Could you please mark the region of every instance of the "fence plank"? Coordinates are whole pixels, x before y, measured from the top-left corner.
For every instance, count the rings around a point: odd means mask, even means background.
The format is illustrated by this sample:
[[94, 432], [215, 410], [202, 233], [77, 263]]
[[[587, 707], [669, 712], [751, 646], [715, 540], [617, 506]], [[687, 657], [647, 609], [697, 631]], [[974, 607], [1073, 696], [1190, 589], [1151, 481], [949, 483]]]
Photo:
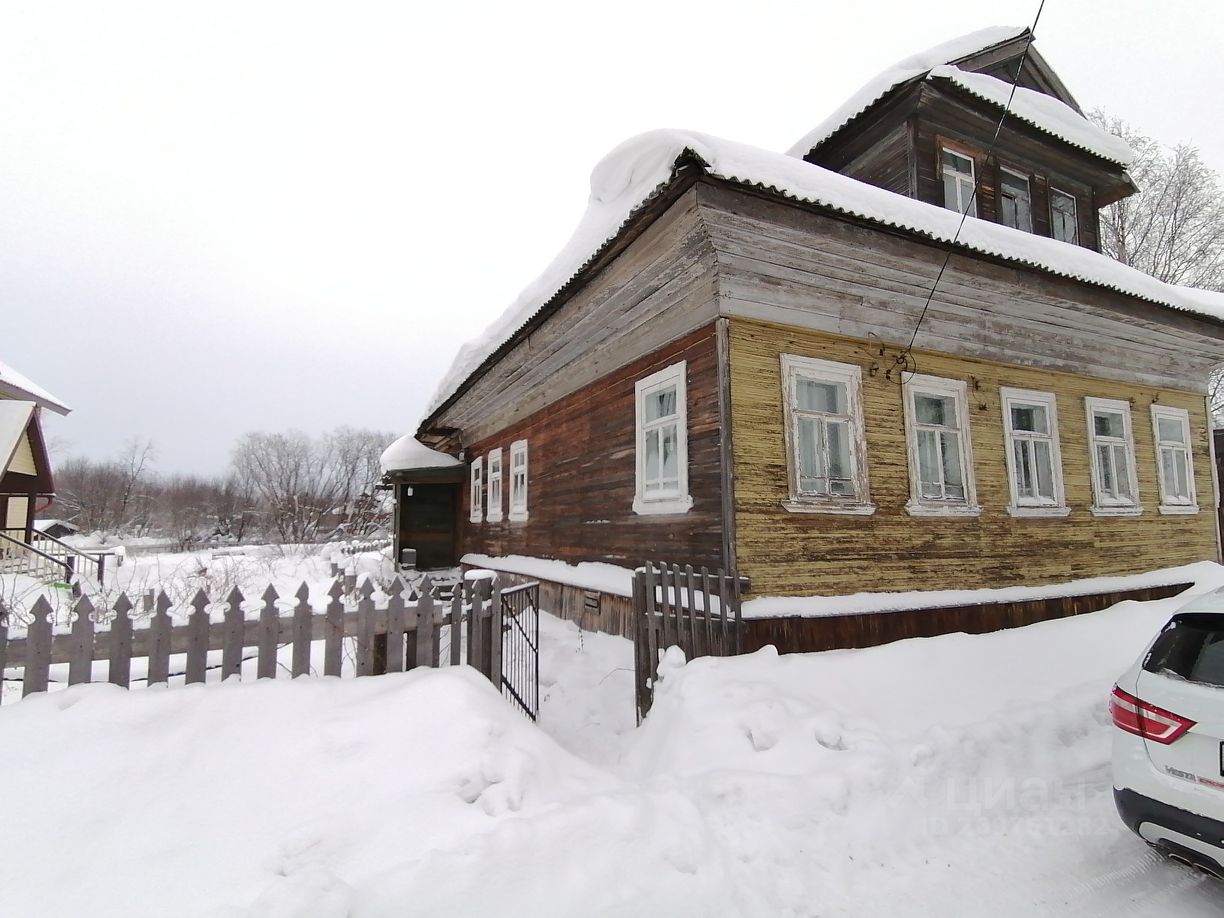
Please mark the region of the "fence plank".
[[434, 646], [433, 637], [435, 604], [431, 589], [426, 589], [427, 582], [422, 587], [422, 592], [417, 605], [418, 620], [415, 635], [415, 665], [420, 666], [437, 666], [437, 661], [432, 659]]
[[114, 603], [113, 608], [116, 614], [110, 624], [110, 637], [108, 681], [112, 684], [126, 688], [130, 687], [133, 627], [130, 612], [135, 607], [124, 591]]
[[701, 591], [703, 598], [703, 622], [707, 653], [715, 656], [714, 625], [714, 614], [712, 610], [712, 585], [708, 567], [704, 566], [701, 569]]
[[172, 602], [163, 590], [158, 596], [155, 603], [156, 610], [150, 621], [147, 684], [168, 683], [172, 623], [169, 614]]
[[186, 684], [205, 683], [209, 642], [210, 617], [208, 612], [209, 598], [201, 587], [190, 602], [194, 609], [188, 620], [188, 642], [186, 668]]
[[3, 693], [2, 688], [3, 677], [7, 663], [8, 647], [8, 629], [9, 611], [2, 600], [0, 600], [0, 697]]
[[648, 561], [645, 567], [645, 596], [648, 624], [648, 659], [646, 663], [646, 671], [650, 686], [652, 691], [656, 679], [659, 655], [659, 629], [660, 623], [657, 606], [657, 598], [653, 563]]
[[71, 635], [71, 644], [68, 681], [70, 686], [91, 682], [94, 650], [94, 605], [87, 596], [83, 596], [74, 604], [75, 618], [72, 624]]
[[719, 621], [720, 627], [720, 655], [725, 656], [731, 655], [727, 615], [728, 611], [728, 582], [724, 571], [720, 570], [718, 574]]
[[357, 591], [360, 598], [357, 603], [357, 631], [356, 676], [367, 676], [374, 673], [374, 655], [375, 651], [374, 626], [374, 602], [372, 598], [374, 587], [370, 579], [366, 577], [362, 581]]
[[327, 605], [325, 616], [326, 621], [325, 634], [324, 676], [340, 676], [342, 671], [342, 644], [344, 636], [344, 607], [341, 600], [344, 590], [341, 580], [336, 579], [329, 590], [330, 601]]
[[298, 601], [294, 608], [292, 631], [293, 647], [292, 654], [291, 675], [295, 677], [309, 674], [311, 663], [311, 645], [313, 625], [313, 611], [308, 601], [310, 589], [303, 580], [295, 594]]
[[689, 639], [693, 657], [701, 656], [700, 637], [697, 616], [697, 609], [695, 585], [695, 573], [692, 565], [688, 564], [685, 568], [685, 574], [688, 610], [687, 611]]
[[405, 662], [404, 641], [405, 626], [404, 585], [402, 578], [397, 574], [392, 580], [387, 590], [388, 595], [387, 614], [387, 629], [386, 672], [403, 672]]
[[224, 613], [222, 663], [222, 680], [235, 676], [240, 676], [243, 651], [244, 614], [242, 606], [244, 596], [236, 585], [226, 598], [226, 608]]
[[502, 683], [503, 617], [502, 591], [499, 584], [495, 581], [491, 593], [491, 600], [489, 608], [488, 639], [488, 652], [489, 666], [488, 677], [496, 689], [500, 692]]
[[462, 665], [462, 637], [463, 603], [461, 590], [455, 590], [451, 598], [450, 627], [450, 664], [454, 666]]
[[32, 618], [27, 628], [27, 648], [22, 693], [23, 697], [33, 693], [47, 690], [49, 669], [51, 654], [51, 627], [50, 616], [53, 610], [44, 596], [39, 596], [31, 610]]
[[263, 605], [260, 612], [257, 674], [257, 678], [276, 678], [278, 665], [277, 659], [280, 630], [279, 610], [276, 605], [278, 594], [273, 585], [270, 583], [262, 595]]

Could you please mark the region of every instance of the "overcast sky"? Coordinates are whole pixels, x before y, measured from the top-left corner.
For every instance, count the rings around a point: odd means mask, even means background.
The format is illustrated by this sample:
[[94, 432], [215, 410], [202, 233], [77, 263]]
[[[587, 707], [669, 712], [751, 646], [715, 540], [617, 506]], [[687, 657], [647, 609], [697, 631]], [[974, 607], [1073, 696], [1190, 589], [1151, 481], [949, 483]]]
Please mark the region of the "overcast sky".
[[[69, 403], [75, 412], [47, 425], [61, 453], [107, 458], [136, 436], [154, 439], [161, 471], [224, 472], [233, 441], [246, 430], [324, 430], [343, 424], [401, 431], [416, 427], [422, 408], [459, 345], [492, 321], [563, 245], [585, 207], [590, 169], [627, 136], [660, 127], [691, 128], [782, 151], [875, 73], [907, 54], [986, 25], [1031, 23], [1037, 2], [783, 2], [435, 3], [14, 3], [0, 2], [0, 357]], [[1224, 172], [1224, 132], [1217, 105], [1223, 89], [1224, 7], [1214, 3], [1047, 0], [1036, 44], [1085, 108], [1101, 106], [1167, 143], [1194, 142], [1212, 167]]]

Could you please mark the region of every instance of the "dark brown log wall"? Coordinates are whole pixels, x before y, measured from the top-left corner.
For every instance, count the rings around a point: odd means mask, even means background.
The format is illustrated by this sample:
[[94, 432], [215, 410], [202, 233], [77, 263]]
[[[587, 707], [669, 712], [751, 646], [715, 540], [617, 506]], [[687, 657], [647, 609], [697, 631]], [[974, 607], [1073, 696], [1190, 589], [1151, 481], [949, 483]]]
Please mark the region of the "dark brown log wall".
[[[721, 566], [720, 428], [717, 390], [717, 351], [713, 324], [693, 333], [613, 373], [496, 434], [466, 447], [468, 461], [499, 447], [503, 449], [503, 511], [508, 510], [510, 491], [510, 443], [520, 439], [528, 440], [528, 521], [470, 522], [470, 487], [463, 486], [461, 553], [516, 554], [576, 561], [601, 561], [634, 567], [648, 558], [679, 557], [698, 565]], [[662, 516], [636, 515], [632, 509], [635, 490], [635, 382], [682, 359], [687, 361], [689, 489], [695, 504], [688, 513]]]

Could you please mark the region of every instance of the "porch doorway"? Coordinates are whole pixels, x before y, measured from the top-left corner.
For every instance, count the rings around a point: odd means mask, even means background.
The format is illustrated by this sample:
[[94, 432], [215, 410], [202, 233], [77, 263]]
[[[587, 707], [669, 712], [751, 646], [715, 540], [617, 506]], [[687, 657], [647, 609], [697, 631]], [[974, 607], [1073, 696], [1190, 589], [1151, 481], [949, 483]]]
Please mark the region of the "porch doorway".
[[459, 497], [459, 483], [404, 483], [396, 486], [396, 505], [398, 524], [396, 543], [397, 559], [402, 549], [416, 549], [416, 567], [421, 570], [455, 567], [458, 563], [457, 520]]

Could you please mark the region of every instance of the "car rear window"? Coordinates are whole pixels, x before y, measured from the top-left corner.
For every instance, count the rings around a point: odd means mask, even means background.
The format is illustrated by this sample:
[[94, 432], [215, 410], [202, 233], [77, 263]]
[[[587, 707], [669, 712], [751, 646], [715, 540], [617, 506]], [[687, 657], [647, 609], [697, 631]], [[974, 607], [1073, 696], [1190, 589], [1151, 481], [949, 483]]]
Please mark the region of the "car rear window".
[[1153, 645], [1142, 667], [1148, 672], [1172, 674], [1197, 683], [1220, 687], [1224, 687], [1224, 614], [1193, 613], [1174, 617], [1166, 626]]

